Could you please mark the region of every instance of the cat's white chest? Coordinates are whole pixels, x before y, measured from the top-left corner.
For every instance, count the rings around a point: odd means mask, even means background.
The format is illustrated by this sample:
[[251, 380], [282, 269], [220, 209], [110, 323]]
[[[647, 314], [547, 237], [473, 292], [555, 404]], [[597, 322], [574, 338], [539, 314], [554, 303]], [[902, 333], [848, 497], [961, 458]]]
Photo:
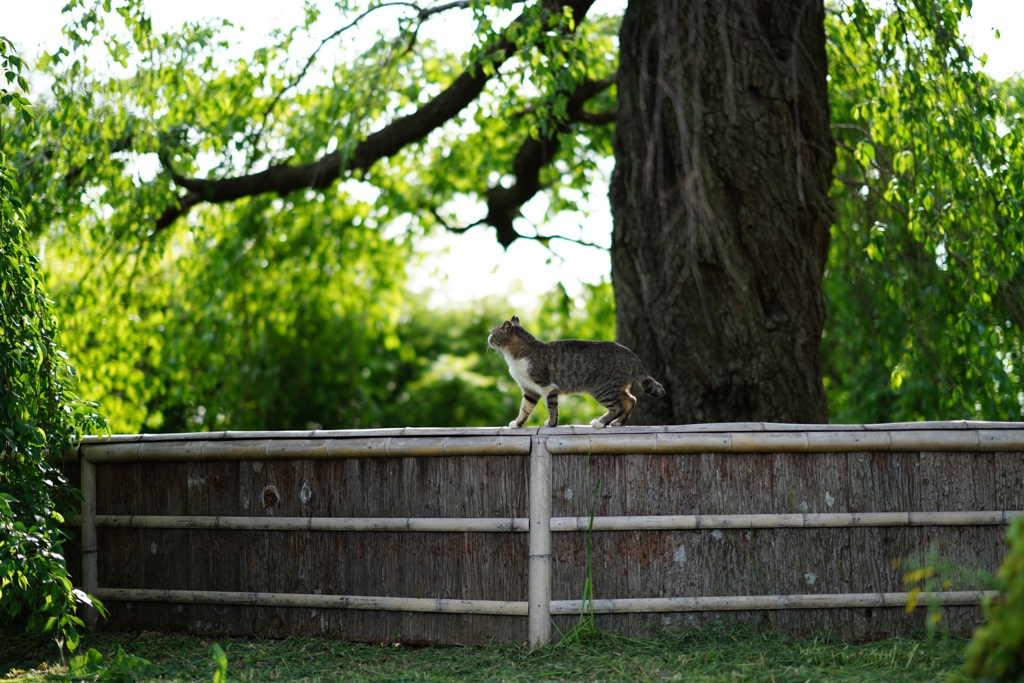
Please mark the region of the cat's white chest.
[[541, 387], [532, 380], [529, 373], [529, 361], [525, 358], [512, 358], [506, 355], [506, 359], [509, 366], [511, 376], [524, 391], [529, 391], [538, 394], [544, 399], [554, 387], [553, 385], [546, 387]]

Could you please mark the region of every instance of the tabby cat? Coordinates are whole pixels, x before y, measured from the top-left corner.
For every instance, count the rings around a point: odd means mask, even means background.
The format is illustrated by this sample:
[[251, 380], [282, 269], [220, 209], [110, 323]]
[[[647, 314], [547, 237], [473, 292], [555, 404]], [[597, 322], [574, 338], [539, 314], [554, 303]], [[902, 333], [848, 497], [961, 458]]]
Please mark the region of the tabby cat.
[[666, 393], [664, 387], [647, 373], [638, 357], [629, 349], [615, 342], [597, 341], [564, 340], [545, 343], [537, 339], [521, 326], [518, 316], [492, 329], [488, 337], [488, 344], [502, 354], [509, 365], [510, 373], [522, 389], [523, 395], [519, 415], [508, 426], [520, 427], [525, 423], [541, 398], [545, 398], [549, 416], [546, 425], [553, 428], [558, 422], [558, 397], [560, 393], [588, 393], [607, 409], [606, 413], [590, 423], [592, 427], [620, 426], [626, 422], [636, 402], [629, 388], [637, 381], [647, 394], [658, 398]]

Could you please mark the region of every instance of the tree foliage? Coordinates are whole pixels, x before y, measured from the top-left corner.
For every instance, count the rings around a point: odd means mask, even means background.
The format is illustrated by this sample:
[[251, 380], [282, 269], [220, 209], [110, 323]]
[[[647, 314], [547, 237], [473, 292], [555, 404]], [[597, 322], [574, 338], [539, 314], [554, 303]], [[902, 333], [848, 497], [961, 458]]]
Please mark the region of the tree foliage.
[[[38, 71], [53, 82], [33, 119], [12, 121], [6, 132], [21, 185], [27, 229], [40, 243], [47, 288], [56, 300], [70, 352], [81, 372], [80, 393], [101, 401], [115, 431], [505, 423], [505, 369], [473, 339], [511, 314], [492, 302], [467, 312], [427, 312], [425, 302], [406, 296], [406, 270], [416, 261], [415, 238], [430, 231], [488, 226], [503, 245], [522, 238], [549, 241], [606, 168], [615, 113], [618, 17], [598, 16], [587, 2], [462, 2], [418, 5], [308, 4], [301, 24], [281, 28], [250, 54], [235, 50], [229, 24], [192, 22], [168, 33], [157, 32], [139, 0], [70, 1], [65, 45], [42, 58]], [[1020, 81], [997, 85], [979, 74], [957, 28], [966, 3], [956, 0], [887, 4], [837, 0], [827, 4], [830, 99], [838, 156], [832, 198], [838, 211], [825, 280], [829, 314], [822, 346], [831, 420], [859, 422], [960, 417], [1015, 418], [1021, 411], [1020, 203], [1013, 190], [1021, 186]], [[557, 292], [533, 314], [539, 335], [612, 338], [611, 284], [587, 291], [584, 304]], [[473, 38], [461, 44], [430, 28], [461, 18]], [[528, 202], [543, 222], [531, 226], [520, 211]]]
[[75, 649], [83, 622], [76, 614], [79, 603], [91, 604], [90, 598], [72, 586], [61, 551], [66, 534], [61, 528], [71, 510], [69, 485], [59, 468], [59, 462], [81, 431], [91, 431], [103, 425], [93, 406], [78, 399], [73, 390], [73, 371], [61, 346], [52, 300], [46, 297], [38, 264], [24, 226], [23, 207], [16, 169], [8, 160], [5, 134], [12, 117], [30, 123], [34, 112], [25, 94], [28, 86], [22, 74], [22, 62], [7, 39], [0, 37], [0, 484], [0, 631], [17, 624], [33, 631], [53, 634], [60, 644]]
[[838, 153], [833, 194], [838, 210], [825, 286], [831, 311], [823, 344], [833, 420], [868, 422], [952, 418], [1019, 419], [1023, 409], [1024, 285], [1024, 223], [1019, 188], [1024, 187], [1024, 130], [1020, 125], [1021, 81], [998, 85], [976, 70], [974, 56], [963, 44], [958, 27], [966, 3], [945, 0], [891, 8], [865, 2], [836, 3], [828, 21], [833, 129]]
[[[359, 51], [338, 55], [335, 45], [362, 30], [375, 10], [340, 20], [327, 20], [310, 4], [303, 25], [275, 31], [270, 44], [251, 55], [233, 56], [219, 24], [189, 24], [170, 34], [156, 34], [141, 2], [71, 2], [66, 46], [43, 57], [39, 68], [55, 80], [43, 114], [17, 130], [29, 228], [44, 241], [48, 286], [57, 300], [86, 395], [100, 397], [114, 431], [370, 426], [421, 420], [477, 425], [495, 412], [446, 413], [439, 391], [436, 409], [410, 410], [404, 397], [413, 389], [429, 400], [431, 379], [470, 372], [464, 362], [441, 369], [439, 356], [454, 360], [459, 347], [418, 346], [421, 322], [446, 318], [425, 316], [404, 293], [406, 268], [415, 261], [410, 238], [440, 226], [457, 231], [488, 222], [507, 243], [517, 238], [511, 220], [542, 185], [553, 190], [548, 215], [572, 208], [608, 145], [607, 116], [612, 20], [598, 19], [579, 32], [572, 17], [589, 6], [536, 6], [514, 15], [509, 8], [459, 3], [409, 11], [370, 41]], [[422, 24], [456, 10], [468, 15], [480, 29], [465, 58], [423, 36]], [[312, 55], [296, 55], [295, 44], [312, 33], [327, 36]], [[464, 208], [468, 196], [488, 207], [476, 218]], [[115, 72], [93, 70], [98, 48]], [[526, 230], [530, 238], [547, 241], [551, 236]], [[586, 49], [594, 60], [569, 59]], [[494, 321], [467, 324], [485, 331]]]

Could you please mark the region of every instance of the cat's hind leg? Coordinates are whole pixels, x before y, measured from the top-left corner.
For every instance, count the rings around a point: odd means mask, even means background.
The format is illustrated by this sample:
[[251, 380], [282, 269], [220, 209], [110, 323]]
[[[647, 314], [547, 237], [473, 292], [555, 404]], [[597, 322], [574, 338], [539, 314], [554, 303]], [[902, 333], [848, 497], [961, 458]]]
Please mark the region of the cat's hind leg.
[[592, 428], [602, 428], [608, 426], [620, 426], [625, 423], [634, 408], [636, 401], [635, 397], [626, 389], [622, 389], [612, 398], [604, 400], [598, 399], [607, 410], [605, 414], [591, 422]]
[[612, 426], [620, 426], [626, 423], [630, 415], [636, 404], [636, 397], [632, 395], [628, 389], [624, 389], [620, 395], [620, 401], [623, 411], [619, 416], [609, 423]]
[[519, 413], [516, 419], [509, 423], [509, 427], [519, 428], [522, 427], [532, 413], [540, 398], [540, 396], [532, 392], [524, 392]]

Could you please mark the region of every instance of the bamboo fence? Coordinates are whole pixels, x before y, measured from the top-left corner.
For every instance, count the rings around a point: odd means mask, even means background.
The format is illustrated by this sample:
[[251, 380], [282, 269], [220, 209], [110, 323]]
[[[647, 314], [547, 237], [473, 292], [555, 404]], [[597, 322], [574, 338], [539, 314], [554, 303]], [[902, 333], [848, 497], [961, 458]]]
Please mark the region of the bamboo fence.
[[[555, 532], [561, 537], [582, 532], [630, 533], [741, 530], [812, 530], [818, 533], [847, 529], [972, 528], [1005, 526], [1024, 509], [1019, 494], [1007, 493], [1013, 506], [1002, 509], [964, 509], [965, 500], [954, 501], [961, 509], [768, 512], [713, 514], [620, 514], [554, 515], [552, 502], [561, 495], [568, 502], [574, 493], [567, 485], [555, 490], [552, 476], [573, 478], [561, 464], [609, 456], [651, 457], [771, 454], [818, 454], [833, 459], [845, 454], [964, 454], [967, 458], [1010, 453], [1015, 464], [1024, 450], [1024, 423], [960, 422], [882, 425], [801, 425], [745, 424], [623, 428], [599, 430], [583, 427], [534, 428], [354, 430], [87, 437], [80, 446], [82, 503], [81, 532], [82, 587], [102, 600], [118, 603], [217, 605], [242, 607], [527, 617], [527, 640], [533, 647], [551, 642], [553, 618], [590, 612], [605, 615], [705, 612], [863, 609], [906, 607], [911, 593], [903, 591], [817, 594], [695, 595], [686, 597], [604, 598], [590, 601], [553, 599]], [[181, 589], [168, 587], [100, 585], [98, 553], [108, 552], [103, 533], [226, 532], [396, 534], [414, 532], [430, 539], [439, 534], [528, 535], [526, 601], [514, 600], [351, 595], [257, 591]], [[316, 463], [348, 460], [355, 464], [412, 458], [456, 463], [469, 458], [480, 472], [491, 462], [524, 459], [528, 483], [528, 516], [374, 515], [274, 515], [280, 494], [271, 483], [263, 489], [265, 514], [152, 514], [132, 508], [131, 514], [108, 513], [105, 497], [98, 497], [97, 471], [129, 472], [123, 468], [190, 467], [187, 493], [210, 485], [195, 467], [217, 468], [219, 464], [248, 463], [253, 472], [261, 473], [262, 463], [291, 462], [308, 474], [318, 471]], [[992, 594], [981, 591], [924, 592], [918, 598], [949, 606], [977, 605]], [[730, 476], [730, 461], [715, 460], [718, 478]], [[602, 461], [611, 473], [621, 466], [614, 461]], [[756, 479], [755, 465], [747, 464], [746, 476]], [[640, 476], [628, 470], [623, 486]], [[415, 491], [422, 482], [410, 481], [407, 489]], [[676, 476], [670, 468], [658, 476]], [[106, 491], [122, 485], [107, 482]], [[486, 476], [475, 485], [489, 484]]]

